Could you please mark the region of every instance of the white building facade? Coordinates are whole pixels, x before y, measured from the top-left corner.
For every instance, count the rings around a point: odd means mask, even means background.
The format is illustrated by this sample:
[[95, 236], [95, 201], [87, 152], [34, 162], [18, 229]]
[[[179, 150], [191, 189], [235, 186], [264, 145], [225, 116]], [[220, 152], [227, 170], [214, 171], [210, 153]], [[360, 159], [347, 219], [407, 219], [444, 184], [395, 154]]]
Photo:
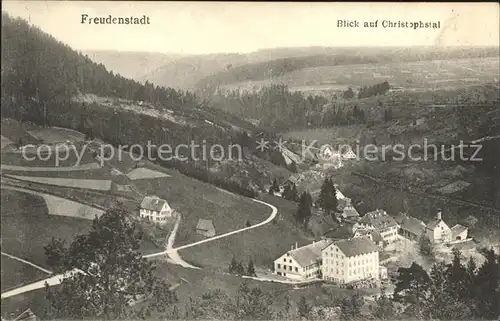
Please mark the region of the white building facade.
[[160, 223], [162, 224], [167, 222], [169, 218], [173, 218], [173, 212], [169, 205], [167, 201], [156, 196], [146, 196], [141, 203], [140, 208], [140, 217], [147, 220]]
[[300, 280], [302, 281], [321, 278], [322, 254], [321, 250], [327, 245], [329, 241], [323, 240], [301, 247], [296, 246], [286, 253], [284, 254], [274, 261], [274, 274], [296, 280]]
[[343, 284], [365, 280], [373, 280], [377, 281], [380, 279], [379, 272], [379, 252], [377, 247], [371, 240], [364, 238], [354, 238], [350, 239], [333, 242], [322, 250], [322, 275], [325, 280]]

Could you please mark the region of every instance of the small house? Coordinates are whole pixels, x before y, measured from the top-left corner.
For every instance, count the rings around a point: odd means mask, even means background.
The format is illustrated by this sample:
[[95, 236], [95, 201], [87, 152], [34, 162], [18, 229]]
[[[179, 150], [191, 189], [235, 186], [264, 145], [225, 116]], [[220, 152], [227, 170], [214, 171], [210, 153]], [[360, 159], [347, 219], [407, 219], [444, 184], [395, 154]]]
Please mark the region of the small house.
[[417, 241], [425, 232], [426, 228], [425, 223], [420, 220], [406, 214], [402, 214], [396, 218], [396, 220], [400, 226], [399, 234], [411, 240]]
[[426, 226], [426, 235], [432, 243], [443, 243], [450, 242], [452, 238], [452, 232], [448, 225], [444, 221], [442, 218], [442, 212], [438, 211], [436, 218], [430, 222]]
[[197, 233], [206, 237], [211, 237], [215, 236], [215, 228], [213, 223], [212, 220], [201, 219], [200, 218], [196, 227], [196, 231]]
[[140, 208], [140, 217], [147, 220], [162, 223], [166, 223], [168, 219], [173, 216], [173, 212], [166, 200], [160, 198], [156, 196], [146, 196], [141, 203]]
[[468, 231], [467, 227], [457, 224], [451, 228], [452, 238], [454, 240], [466, 240], [467, 238]]

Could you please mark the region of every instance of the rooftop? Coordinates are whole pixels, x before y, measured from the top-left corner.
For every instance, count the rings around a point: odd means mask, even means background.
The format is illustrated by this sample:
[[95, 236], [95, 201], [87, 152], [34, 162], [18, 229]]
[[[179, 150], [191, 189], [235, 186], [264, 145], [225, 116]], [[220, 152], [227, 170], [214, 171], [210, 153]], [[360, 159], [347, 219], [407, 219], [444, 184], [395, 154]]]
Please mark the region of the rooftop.
[[457, 224], [451, 228], [452, 233], [455, 234], [459, 234], [464, 232], [467, 231], [467, 227], [463, 226], [459, 224]]
[[314, 243], [294, 249], [288, 252], [297, 262], [302, 267], [308, 266], [317, 262], [321, 257], [321, 253], [323, 248], [324, 248], [329, 244], [330, 240], [322, 240]]
[[210, 230], [215, 229], [213, 224], [212, 220], [200, 219], [199, 220], [196, 227], [197, 230], [209, 231]]
[[378, 249], [374, 242], [366, 238], [362, 237], [354, 237], [356, 238], [346, 239], [333, 242], [347, 257], [351, 257], [374, 252], [378, 252]]
[[387, 214], [385, 211], [377, 209], [376, 211], [371, 212], [367, 213], [360, 219], [359, 223], [363, 224], [372, 225], [377, 229], [383, 229], [389, 227], [395, 226], [398, 224], [397, 223], [394, 218]]
[[420, 220], [410, 216], [406, 216], [401, 220], [400, 224], [402, 229], [410, 232], [415, 235], [419, 236], [424, 232], [426, 225]]
[[160, 198], [156, 196], [146, 196], [141, 203], [141, 209], [145, 209], [160, 212], [163, 207], [167, 203], [166, 200]]

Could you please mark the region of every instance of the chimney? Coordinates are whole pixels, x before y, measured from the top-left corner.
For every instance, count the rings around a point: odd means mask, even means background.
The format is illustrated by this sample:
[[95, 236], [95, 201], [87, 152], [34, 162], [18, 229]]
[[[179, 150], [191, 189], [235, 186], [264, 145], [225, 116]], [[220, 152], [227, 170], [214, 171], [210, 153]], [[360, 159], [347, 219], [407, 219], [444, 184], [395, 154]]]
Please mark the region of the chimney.
[[295, 249], [294, 248], [293, 243], [291, 246], [291, 250]]
[[298, 247], [298, 243], [296, 241], [295, 246], [296, 250]]
[[440, 210], [438, 210], [437, 215], [437, 220], [442, 220], [442, 211]]

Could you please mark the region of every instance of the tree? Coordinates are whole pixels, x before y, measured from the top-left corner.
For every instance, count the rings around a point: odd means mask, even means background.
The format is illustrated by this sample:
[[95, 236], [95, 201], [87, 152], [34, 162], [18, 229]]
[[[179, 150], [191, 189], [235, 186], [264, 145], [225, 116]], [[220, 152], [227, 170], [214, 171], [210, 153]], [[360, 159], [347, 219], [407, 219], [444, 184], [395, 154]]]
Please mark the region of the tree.
[[310, 316], [311, 311], [312, 309], [311, 305], [307, 302], [306, 297], [302, 295], [300, 298], [298, 304], [297, 302], [298, 313], [299, 317], [308, 319]]
[[236, 272], [238, 267], [238, 263], [235, 257], [233, 257], [229, 266], [229, 273], [231, 273], [231, 274]]
[[[168, 290], [168, 286], [165, 282], [154, 275], [154, 265], [142, 257], [138, 251], [142, 235], [136, 228], [135, 224], [128, 218], [129, 213], [122, 207], [108, 209], [100, 218], [94, 220], [90, 232], [85, 235], [79, 235], [69, 246], [63, 250], [59, 241], [55, 240], [45, 248], [46, 254], [51, 261], [51, 265], [59, 271], [70, 271], [78, 268], [83, 273], [75, 273], [71, 276], [64, 279], [58, 288], [47, 288], [47, 298], [50, 303], [49, 315], [54, 318], [84, 318], [89, 317], [108, 319], [120, 319], [131, 316], [147, 315], [153, 311], [165, 312], [169, 304], [175, 301], [175, 296]], [[138, 311], [129, 306], [128, 302], [141, 298], [149, 298], [150, 302], [145, 308]]]
[[342, 301], [340, 306], [341, 308], [341, 320], [355, 320], [359, 318], [361, 314], [361, 309], [364, 304], [364, 298], [359, 294], [357, 293], [353, 295], [345, 297]]
[[52, 268], [53, 271], [57, 273], [64, 272], [63, 267], [60, 263], [63, 261], [66, 251], [65, 245], [64, 241], [59, 238], [54, 238], [53, 236], [51, 243], [45, 246], [44, 245], [44, 249], [46, 254], [46, 262], [48, 266]]
[[235, 271], [237, 275], [241, 275], [239, 276], [245, 275], [245, 269], [242, 263], [240, 262], [239, 261], [236, 267], [236, 271]]
[[251, 225], [250, 221], [248, 219], [246, 222], [246, 227], [250, 227]]
[[256, 273], [253, 261], [251, 260], [253, 259], [250, 259], [247, 267], [247, 275], [250, 276], [256, 276]]
[[499, 258], [492, 249], [484, 251], [486, 260], [479, 268], [475, 279], [477, 288], [475, 293], [476, 309], [476, 313], [478, 317], [486, 319], [497, 319], [500, 315], [500, 260]]
[[274, 192], [278, 192], [280, 191], [280, 187], [278, 182], [277, 179], [274, 179], [273, 181], [272, 188]]
[[312, 214], [311, 209], [311, 199], [310, 194], [306, 193], [308, 192], [303, 192], [300, 198], [298, 206], [295, 217], [298, 222], [302, 224], [306, 227], [309, 220]]
[[384, 290], [382, 290], [381, 295], [375, 299], [375, 305], [370, 306], [371, 313], [375, 318], [383, 320], [395, 319], [397, 312], [394, 303], [386, 294]]
[[289, 166], [289, 170], [293, 173], [297, 173], [298, 171], [296, 162], [292, 160], [292, 161]]
[[393, 295], [393, 300], [403, 305], [405, 314], [415, 316], [413, 317], [428, 318], [427, 312], [428, 312], [427, 306], [430, 295], [430, 289], [432, 284], [432, 280], [424, 269], [419, 265], [414, 262], [409, 268], [399, 268], [395, 287]]
[[273, 302], [271, 295], [262, 291], [259, 287], [250, 288], [247, 282], [244, 282], [240, 287], [237, 294], [235, 309], [236, 311], [235, 316], [237, 320], [270, 320], [274, 318], [274, 315], [271, 309], [271, 306]]
[[325, 178], [325, 179], [321, 187], [320, 194], [317, 201], [318, 206], [324, 210], [327, 214], [331, 214], [337, 209], [338, 203], [335, 187], [333, 181], [329, 178]]
[[434, 259], [435, 255], [434, 253], [434, 249], [433, 245], [428, 237], [424, 234], [419, 238], [419, 251], [422, 256], [429, 259]]

